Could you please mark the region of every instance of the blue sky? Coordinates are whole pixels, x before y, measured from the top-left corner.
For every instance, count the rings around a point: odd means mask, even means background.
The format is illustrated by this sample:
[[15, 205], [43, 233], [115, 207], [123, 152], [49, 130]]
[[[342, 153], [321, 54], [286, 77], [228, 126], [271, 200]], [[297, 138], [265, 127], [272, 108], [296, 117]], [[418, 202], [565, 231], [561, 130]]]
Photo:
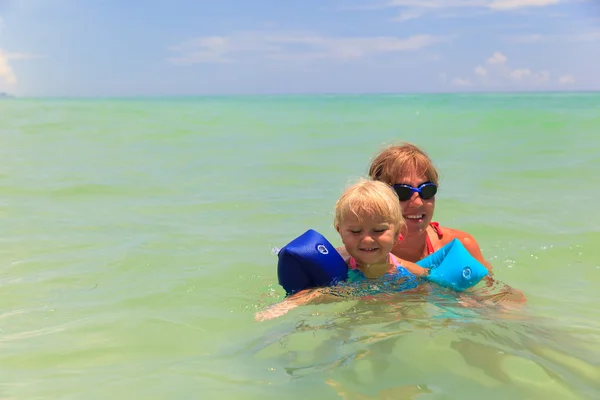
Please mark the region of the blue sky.
[[197, 0], [96, 1], [72, 0], [0, 0], [0, 90], [23, 96], [106, 96], [313, 93], [583, 90], [600, 90], [600, 0], [307, 0], [299, 1], [269, 0], [207, 1]]

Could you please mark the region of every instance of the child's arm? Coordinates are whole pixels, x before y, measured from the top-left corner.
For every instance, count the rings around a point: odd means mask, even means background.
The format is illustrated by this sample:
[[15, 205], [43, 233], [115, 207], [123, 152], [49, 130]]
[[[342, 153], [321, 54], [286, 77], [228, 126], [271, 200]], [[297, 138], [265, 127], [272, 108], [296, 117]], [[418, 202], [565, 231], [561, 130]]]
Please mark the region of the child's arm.
[[[289, 311], [299, 306], [309, 304], [323, 304], [341, 300], [341, 297], [331, 294], [333, 288], [320, 288], [306, 289], [288, 297], [282, 301], [274, 304], [268, 307], [264, 310], [255, 314], [255, 320], [262, 321], [279, 317], [285, 314]], [[344, 246], [336, 248], [336, 249], [345, 261], [349, 256]]]
[[344, 260], [348, 260], [350, 256], [345, 247], [346, 246], [339, 246], [341, 247], [337, 247], [336, 250]]
[[419, 277], [426, 276], [429, 274], [429, 270], [418, 265], [412, 262], [396, 257], [400, 262], [400, 265], [410, 272]]
[[279, 317], [285, 314], [291, 310], [299, 306], [309, 304], [323, 304], [342, 300], [342, 297], [336, 296], [331, 294], [331, 288], [317, 288], [315, 289], [306, 289], [286, 298], [282, 301], [274, 304], [268, 307], [264, 310], [255, 314], [255, 320], [262, 321]]

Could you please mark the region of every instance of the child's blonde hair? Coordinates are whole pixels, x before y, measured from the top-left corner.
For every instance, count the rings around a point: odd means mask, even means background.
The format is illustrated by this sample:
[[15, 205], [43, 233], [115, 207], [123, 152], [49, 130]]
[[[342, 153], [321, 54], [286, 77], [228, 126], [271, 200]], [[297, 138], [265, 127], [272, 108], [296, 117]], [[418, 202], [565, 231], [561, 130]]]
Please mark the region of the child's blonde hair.
[[380, 217], [387, 222], [393, 224], [397, 232], [404, 230], [406, 226], [406, 222], [403, 216], [399, 199], [395, 191], [387, 184], [380, 181], [361, 179], [358, 182], [346, 189], [336, 203], [335, 208], [334, 226], [337, 230], [342, 222], [342, 216], [345, 211], [350, 211], [361, 221], [365, 216], [376, 217]]

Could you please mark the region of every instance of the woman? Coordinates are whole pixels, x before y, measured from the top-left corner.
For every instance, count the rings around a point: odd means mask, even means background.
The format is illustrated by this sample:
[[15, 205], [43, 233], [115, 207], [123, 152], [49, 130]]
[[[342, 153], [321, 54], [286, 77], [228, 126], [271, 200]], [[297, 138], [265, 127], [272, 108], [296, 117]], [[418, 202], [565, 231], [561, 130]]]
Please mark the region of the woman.
[[[456, 238], [461, 241], [470, 254], [484, 265], [489, 271], [486, 281], [490, 287], [494, 283], [491, 264], [485, 260], [478, 244], [473, 236], [463, 231], [442, 226], [432, 221], [435, 208], [435, 197], [438, 187], [438, 173], [432, 161], [425, 152], [414, 144], [404, 142], [396, 145], [389, 146], [378, 154], [373, 160], [369, 169], [370, 179], [382, 181], [392, 186], [396, 191], [400, 200], [407, 226], [402, 238], [392, 249], [392, 253], [401, 259], [416, 262], [433, 253]], [[487, 298], [493, 300], [507, 300], [524, 302], [525, 298], [522, 293], [505, 285], [501, 291]], [[340, 247], [339, 252], [345, 253], [344, 249]]]

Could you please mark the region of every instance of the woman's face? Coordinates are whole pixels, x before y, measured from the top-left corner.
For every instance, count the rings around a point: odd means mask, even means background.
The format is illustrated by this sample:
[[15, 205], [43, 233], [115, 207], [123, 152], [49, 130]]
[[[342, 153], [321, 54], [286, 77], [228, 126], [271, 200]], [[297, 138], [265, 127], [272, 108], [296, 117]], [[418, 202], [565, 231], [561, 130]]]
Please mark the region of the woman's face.
[[[435, 196], [429, 199], [424, 199], [420, 197], [419, 193], [413, 192], [409, 200], [399, 202], [402, 208], [403, 216], [406, 221], [406, 232], [405, 236], [412, 236], [424, 233], [426, 229], [433, 217], [435, 206]], [[423, 184], [428, 182], [427, 177], [416, 173], [401, 175], [393, 182], [394, 185], [399, 184], [407, 185], [413, 188], [418, 188]]]

